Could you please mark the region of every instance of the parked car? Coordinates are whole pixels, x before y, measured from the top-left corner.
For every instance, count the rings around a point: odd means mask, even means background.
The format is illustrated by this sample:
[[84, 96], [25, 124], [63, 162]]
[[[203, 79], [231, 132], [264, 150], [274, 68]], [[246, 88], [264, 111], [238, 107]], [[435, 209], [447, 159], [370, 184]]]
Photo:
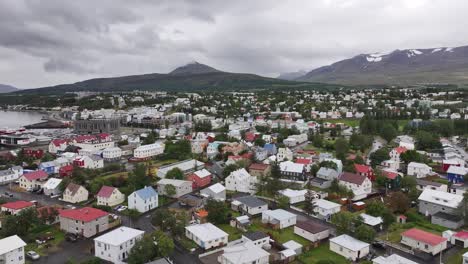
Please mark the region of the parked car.
[[53, 198], [56, 198], [61, 196], [61, 194], [57, 194], [56, 195], [52, 195], [49, 197]]
[[51, 234], [53, 233], [48, 232], [47, 233], [43, 235], [36, 238], [36, 243], [40, 244], [44, 244], [51, 240], [53, 240], [56, 238]]
[[76, 242], [78, 240], [78, 236], [74, 234], [70, 233], [67, 233], [65, 236], [66, 241], [71, 242]]
[[6, 192], [4, 193], [6, 197], [13, 197], [13, 194], [8, 192]]
[[32, 260], [38, 260], [40, 257], [40, 255], [34, 251], [28, 251], [26, 254], [26, 256]]
[[116, 210], [119, 212], [121, 212], [127, 210], [128, 207], [126, 206], [122, 206], [118, 209]]

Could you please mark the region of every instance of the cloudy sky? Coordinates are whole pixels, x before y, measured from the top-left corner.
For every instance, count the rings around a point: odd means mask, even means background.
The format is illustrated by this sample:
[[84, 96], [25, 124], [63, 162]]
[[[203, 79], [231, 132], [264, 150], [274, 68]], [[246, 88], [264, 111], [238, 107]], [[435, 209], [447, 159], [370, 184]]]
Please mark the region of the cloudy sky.
[[165, 73], [176, 67], [195, 60], [225, 71], [255, 73], [268, 76], [275, 76], [279, 73], [303, 69], [307, 70], [362, 53], [385, 52], [396, 49], [444, 47], [468, 45], [468, 1], [464, 0], [305, 0], [301, 1], [251, 0], [224, 1], [220, 0], [163, 0], [151, 1], [133, 0], [84, 0], [74, 1], [52, 0], [2, 0], [0, 6], [0, 83], [26, 88], [73, 82], [90, 78], [158, 72]]

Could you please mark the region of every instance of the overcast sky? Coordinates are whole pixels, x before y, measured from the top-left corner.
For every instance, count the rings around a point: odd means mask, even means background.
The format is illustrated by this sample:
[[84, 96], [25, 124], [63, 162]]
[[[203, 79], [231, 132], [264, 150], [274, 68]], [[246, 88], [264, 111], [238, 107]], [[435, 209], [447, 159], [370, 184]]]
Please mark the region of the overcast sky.
[[280, 73], [303, 69], [308, 70], [362, 53], [385, 52], [396, 49], [444, 47], [468, 45], [468, 0], [316, 0], [290, 1], [264, 0], [206, 1], [188, 0], [184, 1], [170, 0], [145, 1], [111, 0], [83, 0], [75, 1], [53, 0], [1, 0], [0, 8], [0, 83], [26, 88], [73, 82], [90, 78], [159, 72], [166, 73], [176, 67], [192, 61], [197, 61], [225, 71], [255, 73], [267, 76], [275, 76]]

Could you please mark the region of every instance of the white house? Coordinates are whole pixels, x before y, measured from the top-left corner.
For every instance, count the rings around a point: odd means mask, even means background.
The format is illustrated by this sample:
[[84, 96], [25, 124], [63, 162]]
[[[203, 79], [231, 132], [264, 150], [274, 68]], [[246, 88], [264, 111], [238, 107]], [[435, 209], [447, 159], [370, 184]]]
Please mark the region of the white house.
[[26, 244], [23, 240], [16, 235], [14, 235], [1, 239], [0, 240], [0, 263], [11, 264], [21, 264], [25, 263], [25, 255], [24, 248]]
[[194, 241], [198, 245], [202, 248], [206, 250], [212, 248], [226, 245], [228, 242], [228, 234], [222, 230], [210, 223], [205, 223], [203, 224], [198, 224], [185, 227], [185, 233], [186, 237]]
[[215, 184], [210, 186], [206, 188], [201, 190], [200, 193], [203, 196], [208, 198], [212, 198], [219, 201], [225, 201], [226, 199], [226, 189], [222, 184], [218, 183]]
[[389, 256], [380, 256], [376, 258], [375, 257], [372, 261], [373, 264], [418, 264], [418, 263], [408, 259], [396, 254], [393, 254]]
[[284, 190], [280, 190], [279, 193], [289, 199], [289, 203], [292, 204], [298, 203], [304, 201], [305, 201], [305, 195], [307, 194], [307, 190], [298, 190], [286, 189]]
[[16, 181], [17, 180], [23, 175], [23, 168], [19, 166], [15, 166], [13, 167], [5, 170], [1, 170], [0, 173], [0, 185], [1, 185]]
[[134, 151], [134, 157], [139, 159], [143, 159], [159, 155], [164, 153], [165, 145], [161, 143], [157, 142], [155, 143], [141, 146], [137, 147]]
[[104, 167], [104, 163], [103, 159], [99, 156], [95, 155], [90, 155], [92, 156], [77, 156], [73, 162], [74, 165], [78, 167], [92, 169], [97, 169], [102, 168]]
[[314, 221], [309, 220], [307, 221], [298, 221], [296, 225], [294, 227], [294, 233], [312, 242], [315, 242], [320, 241], [329, 237], [330, 233], [330, 229], [326, 226], [318, 222], [314, 222]]
[[252, 176], [243, 168], [242, 168], [232, 172], [231, 173], [230, 175], [226, 177], [225, 181], [226, 189], [230, 191], [234, 191], [248, 193], [254, 194], [256, 190], [257, 178]]
[[107, 186], [102, 186], [100, 190], [96, 196], [97, 196], [97, 203], [98, 205], [107, 206], [112, 206], [110, 207], [123, 203], [125, 200], [125, 195], [119, 191], [119, 189], [115, 187]]
[[63, 193], [63, 201], [71, 203], [77, 203], [82, 202], [88, 200], [88, 198], [89, 192], [83, 186], [72, 183], [70, 183], [66, 188]]
[[341, 211], [341, 205], [324, 199], [316, 199], [314, 202], [316, 206], [314, 210], [316, 214], [316, 217], [327, 220], [328, 221], [330, 220], [332, 215]]
[[410, 247], [413, 249], [417, 249], [430, 254], [435, 255], [447, 248], [447, 238], [425, 231], [415, 228], [413, 228], [406, 231], [401, 234], [401, 243]]
[[330, 239], [330, 250], [348, 259], [355, 261], [364, 257], [368, 255], [370, 251], [370, 244], [366, 243], [348, 235], [344, 234], [337, 237]]
[[181, 180], [173, 179], [162, 179], [157, 183], [158, 185], [157, 190], [158, 188], [158, 193], [162, 195], [168, 195], [166, 191], [166, 186], [171, 185], [175, 187], [175, 194], [171, 196], [177, 198], [186, 194], [192, 192], [192, 182], [190, 181]]
[[61, 193], [59, 186], [62, 181], [62, 179], [54, 178], [50, 178], [43, 186], [43, 190], [45, 195], [50, 195], [48, 196], [56, 195]]
[[245, 196], [234, 198], [231, 204], [232, 209], [250, 215], [256, 215], [268, 210], [268, 203], [254, 196], [247, 195], [249, 196]]
[[348, 188], [353, 191], [354, 195], [353, 201], [362, 199], [366, 198], [368, 194], [372, 193], [372, 182], [366, 176], [348, 172], [343, 172], [339, 177], [338, 179], [340, 184], [347, 187]]
[[124, 264], [131, 250], [137, 242], [143, 238], [144, 231], [139, 230], [123, 226], [118, 228], [98, 237], [94, 239], [95, 249], [95, 256], [101, 259], [117, 264]]
[[223, 254], [218, 258], [219, 263], [224, 264], [253, 264], [251, 263], [260, 264], [269, 264], [269, 253], [260, 247], [249, 241], [241, 243], [226, 247], [223, 250]]
[[141, 213], [143, 213], [158, 207], [158, 194], [152, 187], [148, 186], [129, 194], [128, 199], [128, 208], [130, 209], [134, 209]]
[[302, 181], [306, 180], [305, 177], [305, 168], [304, 164], [299, 163], [295, 163], [291, 161], [284, 161], [279, 164], [281, 173], [281, 175], [288, 179], [300, 181]]
[[289, 160], [289, 161], [293, 160], [293, 152], [288, 148], [280, 148], [279, 147], [278, 152], [276, 155], [276, 160], [278, 161], [282, 161]]
[[414, 176], [417, 178], [423, 178], [429, 176], [433, 174], [432, 169], [431, 167], [426, 164], [422, 163], [414, 162], [410, 162], [408, 165], [407, 170], [407, 174], [410, 176]]
[[109, 147], [111, 148], [107, 148], [102, 151], [102, 156], [104, 160], [109, 161], [118, 160], [121, 158], [122, 154], [122, 149], [121, 149], [118, 147]]
[[296, 224], [297, 216], [294, 214], [282, 209], [277, 209], [275, 210], [267, 210], [262, 212], [262, 223], [267, 223], [272, 225], [276, 228], [281, 229], [283, 229], [287, 227], [292, 226]]

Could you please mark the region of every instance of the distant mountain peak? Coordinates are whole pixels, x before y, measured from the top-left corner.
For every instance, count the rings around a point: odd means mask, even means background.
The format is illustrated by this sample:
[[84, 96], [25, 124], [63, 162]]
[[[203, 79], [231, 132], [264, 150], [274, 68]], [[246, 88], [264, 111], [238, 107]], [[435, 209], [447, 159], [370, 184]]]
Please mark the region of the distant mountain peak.
[[6, 93], [13, 92], [19, 90], [19, 89], [10, 85], [0, 84], [0, 93]]
[[220, 71], [214, 68], [204, 64], [202, 64], [196, 61], [193, 61], [183, 66], [181, 66], [175, 69], [168, 74], [173, 75], [189, 75], [200, 74], [209, 73], [220, 72]]
[[294, 80], [303, 76], [308, 72], [304, 70], [300, 70], [295, 72], [291, 72], [281, 73], [277, 78], [277, 79], [288, 80]]

